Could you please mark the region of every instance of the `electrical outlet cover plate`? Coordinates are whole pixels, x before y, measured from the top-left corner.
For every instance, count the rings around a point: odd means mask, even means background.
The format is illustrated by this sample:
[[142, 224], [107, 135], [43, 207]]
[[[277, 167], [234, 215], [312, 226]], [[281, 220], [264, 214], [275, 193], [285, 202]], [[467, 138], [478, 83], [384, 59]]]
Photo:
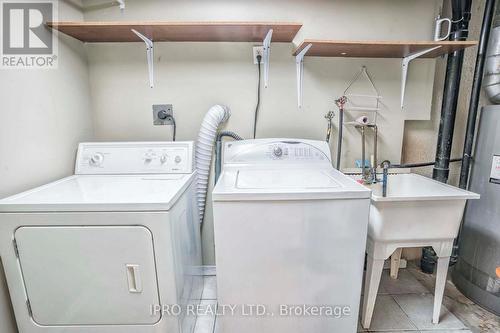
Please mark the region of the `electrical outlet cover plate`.
[[173, 122], [171, 118], [164, 119], [160, 119], [159, 115], [161, 111], [166, 111], [167, 115], [169, 116], [173, 116], [173, 108], [172, 104], [157, 104], [152, 106], [153, 116], [153, 124], [156, 125], [173, 125]]
[[261, 59], [261, 65], [263, 62], [263, 54], [264, 50], [263, 46], [254, 46], [253, 49], [253, 56], [254, 64], [258, 64], [257, 57], [259, 54], [262, 58]]

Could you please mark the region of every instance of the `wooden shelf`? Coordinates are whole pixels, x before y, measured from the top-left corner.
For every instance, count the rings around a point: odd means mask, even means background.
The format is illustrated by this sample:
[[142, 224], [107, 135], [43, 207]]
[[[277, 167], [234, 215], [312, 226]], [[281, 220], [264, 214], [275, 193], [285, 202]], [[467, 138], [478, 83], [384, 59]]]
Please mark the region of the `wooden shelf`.
[[372, 58], [403, 58], [413, 53], [439, 46], [441, 47], [422, 56], [422, 58], [433, 58], [469, 47], [477, 45], [477, 41], [441, 41], [437, 42], [431, 41], [363, 41], [319, 40], [306, 39], [300, 45], [293, 54], [296, 55], [305, 47], [309, 44], [313, 44], [305, 56], [334, 57], [349, 57]]
[[130, 30], [134, 29], [156, 42], [262, 42], [269, 30], [273, 29], [272, 42], [291, 42], [301, 27], [302, 23], [285, 22], [281, 23], [275, 22], [144, 22], [140, 22], [47, 22], [48, 26], [84, 42], [143, 42], [140, 38]]

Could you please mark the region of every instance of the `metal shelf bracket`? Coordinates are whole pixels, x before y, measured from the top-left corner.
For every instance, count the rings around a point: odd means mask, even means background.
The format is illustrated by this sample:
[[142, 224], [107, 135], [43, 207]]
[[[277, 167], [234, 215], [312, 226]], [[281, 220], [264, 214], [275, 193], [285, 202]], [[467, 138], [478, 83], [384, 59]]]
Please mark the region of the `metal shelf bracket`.
[[404, 107], [404, 100], [407, 81], [408, 72], [408, 68], [411, 61], [420, 57], [441, 47], [442, 46], [438, 46], [434, 47], [417, 52], [410, 54], [402, 59], [402, 64], [401, 91], [401, 109], [405, 108]]
[[306, 46], [297, 54], [296, 59], [296, 68], [297, 84], [297, 88], [298, 108], [301, 109], [302, 107], [303, 91], [303, 70], [304, 58], [306, 54], [312, 46], [312, 44], [309, 44]]
[[117, 0], [115, 1], [119, 4], [119, 8], [122, 13], [123, 13], [123, 10], [124, 12], [126, 6], [125, 1], [126, 0]]
[[264, 74], [264, 84], [265, 88], [267, 88], [269, 84], [269, 77], [270, 57], [271, 41], [272, 39], [273, 29], [270, 29], [267, 34], [264, 40], [263, 41], [263, 52]]
[[131, 29], [135, 34], [145, 42], [146, 46], [147, 60], [148, 64], [149, 82], [150, 87], [153, 88], [154, 86], [154, 60], [153, 45], [153, 41], [147, 37], [140, 33], [134, 29]]

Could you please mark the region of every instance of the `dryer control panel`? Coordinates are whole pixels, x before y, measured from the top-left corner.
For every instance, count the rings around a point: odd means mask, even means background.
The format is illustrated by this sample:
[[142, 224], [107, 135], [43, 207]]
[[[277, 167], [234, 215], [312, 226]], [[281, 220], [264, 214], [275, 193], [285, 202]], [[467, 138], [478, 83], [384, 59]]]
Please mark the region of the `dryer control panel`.
[[188, 174], [194, 172], [194, 142], [107, 142], [105, 143], [80, 143], [77, 155], [75, 169], [75, 174]]

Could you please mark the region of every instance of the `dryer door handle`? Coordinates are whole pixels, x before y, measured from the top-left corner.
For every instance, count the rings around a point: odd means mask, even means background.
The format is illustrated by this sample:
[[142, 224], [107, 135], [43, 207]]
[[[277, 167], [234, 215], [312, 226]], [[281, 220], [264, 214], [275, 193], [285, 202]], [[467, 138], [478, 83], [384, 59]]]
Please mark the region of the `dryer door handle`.
[[140, 271], [140, 266], [136, 264], [127, 264], [126, 267], [126, 271], [128, 283], [128, 288], [130, 293], [142, 293], [143, 289], [141, 276]]

